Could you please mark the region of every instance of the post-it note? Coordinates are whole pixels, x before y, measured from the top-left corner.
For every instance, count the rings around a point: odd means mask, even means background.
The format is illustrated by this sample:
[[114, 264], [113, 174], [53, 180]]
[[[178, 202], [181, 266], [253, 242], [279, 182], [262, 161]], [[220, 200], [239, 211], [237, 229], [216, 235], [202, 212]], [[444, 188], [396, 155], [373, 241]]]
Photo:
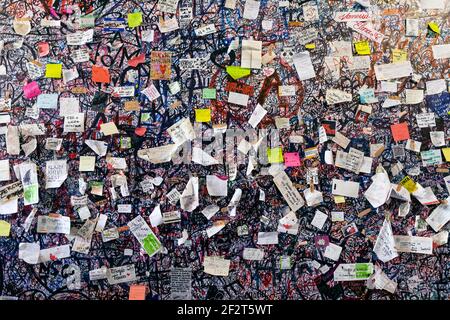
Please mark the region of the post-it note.
[[209, 109], [197, 109], [195, 110], [196, 122], [207, 122], [211, 121], [211, 110]]
[[119, 134], [119, 132], [114, 122], [107, 122], [109, 123], [104, 123], [100, 125], [101, 131], [105, 136], [116, 134]]
[[448, 148], [443, 148], [441, 149], [443, 153], [446, 160], [446, 162], [450, 162], [450, 147], [446, 147]]
[[408, 124], [405, 122], [402, 123], [391, 125], [391, 129], [394, 140], [396, 142], [402, 141], [410, 139], [409, 129], [408, 128]]
[[205, 99], [216, 99], [216, 89], [214, 88], [203, 88], [202, 93], [202, 98]]
[[413, 193], [417, 188], [416, 184], [409, 176], [405, 176], [400, 182], [400, 185], [404, 187], [406, 189], [411, 193]]
[[283, 158], [282, 148], [281, 147], [277, 147], [275, 148], [268, 148], [267, 150], [267, 154], [269, 162], [270, 163], [282, 163], [284, 159]]
[[428, 25], [429, 29], [434, 32], [438, 34], [440, 34], [440, 29], [437, 23], [433, 22], [429, 22]]
[[30, 99], [32, 99], [37, 96], [41, 94], [41, 91], [37, 82], [35, 81], [33, 81], [24, 86], [23, 89], [24, 94], [25, 98]]
[[43, 57], [49, 54], [50, 47], [48, 42], [42, 42], [38, 43], [38, 53], [40, 57]]
[[402, 50], [397, 49], [393, 49], [392, 52], [393, 59], [393, 63], [404, 61], [407, 61], [407, 52], [406, 52]]
[[47, 78], [51, 78], [60, 79], [62, 76], [62, 64], [47, 64], [46, 66], [46, 70], [45, 77]]
[[355, 43], [354, 42], [355, 49], [358, 55], [370, 55], [371, 53], [370, 49], [370, 45], [368, 41], [360, 41]]
[[130, 28], [133, 28], [141, 25], [142, 23], [142, 12], [135, 12], [133, 13], [129, 13], [128, 16], [128, 24]]
[[290, 153], [286, 153], [282, 156], [284, 156], [284, 163], [286, 167], [291, 167], [300, 166], [300, 158], [298, 152], [288, 152]]
[[146, 289], [147, 289], [146, 285], [131, 285], [130, 287], [129, 296], [129, 300], [145, 300], [146, 294]]
[[56, 109], [58, 104], [58, 96], [60, 96], [56, 93], [51, 93], [53, 94], [40, 94], [37, 99], [36, 105], [38, 108], [45, 109]]
[[8, 237], [10, 233], [11, 224], [6, 221], [2, 220], [0, 220], [0, 236], [3, 237]]
[[251, 74], [251, 70], [248, 68], [244, 68], [237, 66], [227, 66], [226, 68], [226, 72], [235, 80], [242, 78]]
[[139, 101], [135, 100], [131, 100], [133, 101], [125, 101], [124, 104], [124, 109], [127, 111], [138, 111], [140, 110], [140, 106]]
[[79, 169], [80, 172], [90, 172], [95, 170], [96, 157], [94, 156], [80, 156]]
[[94, 66], [96, 65], [92, 66], [92, 79], [94, 82], [101, 83], [109, 83], [110, 81], [110, 76], [109, 71], [107, 68], [100, 66]]
[[334, 196], [334, 201], [336, 204], [345, 203], [345, 197], [343, 196]]

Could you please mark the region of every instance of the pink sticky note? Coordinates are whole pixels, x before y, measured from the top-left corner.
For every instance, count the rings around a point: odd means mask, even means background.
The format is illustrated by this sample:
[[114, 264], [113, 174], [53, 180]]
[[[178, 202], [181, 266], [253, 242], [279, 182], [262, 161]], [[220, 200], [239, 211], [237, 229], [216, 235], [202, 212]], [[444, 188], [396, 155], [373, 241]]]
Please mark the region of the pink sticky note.
[[284, 158], [284, 163], [286, 167], [289, 167], [300, 166], [300, 160], [298, 152], [293, 152], [289, 153], [285, 153], [283, 154]]
[[23, 89], [24, 94], [25, 98], [30, 99], [36, 97], [41, 94], [41, 92], [38, 83], [35, 81], [33, 81], [24, 86]]

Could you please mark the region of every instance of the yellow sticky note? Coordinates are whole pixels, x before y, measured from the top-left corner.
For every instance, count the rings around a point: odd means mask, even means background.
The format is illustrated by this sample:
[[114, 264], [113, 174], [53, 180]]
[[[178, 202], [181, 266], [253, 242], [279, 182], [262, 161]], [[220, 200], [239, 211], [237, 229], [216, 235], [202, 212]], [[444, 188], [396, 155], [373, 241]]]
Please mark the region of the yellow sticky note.
[[393, 49], [392, 52], [393, 57], [393, 61], [394, 63], [396, 62], [407, 61], [407, 52], [406, 52], [402, 50], [397, 49]]
[[116, 134], [119, 134], [119, 132], [114, 122], [107, 122], [109, 123], [104, 123], [100, 125], [101, 131], [105, 136]]
[[48, 78], [56, 78], [58, 79], [62, 77], [62, 64], [47, 64], [46, 66], [46, 70], [45, 77]]
[[94, 156], [80, 156], [79, 169], [80, 172], [95, 171], [96, 157]]
[[269, 163], [280, 163], [284, 162], [282, 151], [282, 149], [281, 147], [278, 147], [274, 148], [269, 148], [268, 147], [267, 152]]
[[355, 49], [358, 55], [369, 55], [371, 54], [370, 45], [368, 41], [361, 41], [354, 43]]
[[345, 203], [345, 197], [343, 196], [334, 196], [334, 201], [336, 204]]
[[142, 23], [142, 12], [135, 12], [133, 13], [129, 13], [128, 16], [128, 24], [130, 28], [132, 28], [140, 26]]
[[307, 44], [304, 46], [308, 49], [315, 49], [316, 47], [315, 43], [309, 43], [311, 44]]
[[207, 122], [211, 121], [211, 110], [209, 109], [197, 109], [195, 110], [196, 122]]
[[226, 72], [235, 80], [250, 75], [251, 71], [250, 69], [246, 68], [242, 68], [238, 66], [227, 66], [226, 68]]
[[447, 148], [443, 148], [441, 149], [447, 162], [450, 162], [450, 149], [448, 146]]
[[10, 230], [11, 226], [7, 221], [1, 220], [0, 221], [0, 236], [4, 237], [8, 237], [10, 233]]
[[430, 22], [429, 24], [428, 22], [428, 27], [434, 32], [438, 34], [440, 34], [440, 29], [438, 25], [434, 22]]
[[408, 176], [407, 176], [400, 181], [400, 185], [404, 187], [406, 189], [411, 193], [413, 193], [417, 188], [416, 183]]

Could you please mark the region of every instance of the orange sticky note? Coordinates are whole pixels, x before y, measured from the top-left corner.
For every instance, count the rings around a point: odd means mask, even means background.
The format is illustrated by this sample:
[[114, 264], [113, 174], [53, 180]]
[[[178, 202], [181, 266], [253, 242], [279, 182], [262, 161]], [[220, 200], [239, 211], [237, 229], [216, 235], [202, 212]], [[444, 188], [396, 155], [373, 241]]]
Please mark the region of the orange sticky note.
[[408, 124], [405, 122], [402, 123], [391, 125], [391, 129], [394, 140], [396, 142], [402, 141], [410, 139], [409, 129], [408, 128]]
[[145, 300], [146, 294], [146, 285], [131, 285], [130, 287], [129, 296], [129, 300]]
[[107, 68], [99, 66], [94, 66], [96, 65], [92, 66], [92, 79], [94, 82], [101, 83], [109, 83], [110, 81], [110, 76], [109, 71]]

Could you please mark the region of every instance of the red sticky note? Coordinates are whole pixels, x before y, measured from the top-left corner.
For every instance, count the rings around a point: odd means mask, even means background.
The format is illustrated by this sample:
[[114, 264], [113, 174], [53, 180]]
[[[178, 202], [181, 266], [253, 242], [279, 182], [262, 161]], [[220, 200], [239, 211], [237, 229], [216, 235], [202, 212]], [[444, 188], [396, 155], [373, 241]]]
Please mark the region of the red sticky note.
[[146, 132], [147, 128], [145, 127], [139, 127], [135, 129], [135, 134], [138, 136], [144, 136]]
[[29, 83], [23, 87], [24, 97], [27, 99], [31, 99], [41, 94], [41, 91], [37, 82], [35, 81]]
[[394, 140], [396, 142], [402, 141], [410, 139], [409, 129], [408, 128], [408, 124], [405, 122], [402, 123], [391, 125], [391, 129]]
[[43, 57], [49, 54], [49, 43], [45, 42], [42, 42], [38, 43], [38, 52], [40, 57]]
[[128, 60], [128, 65], [132, 67], [136, 67], [137, 65], [145, 62], [145, 54], [141, 54], [137, 56]]
[[145, 300], [146, 292], [146, 285], [131, 285], [130, 287], [129, 296], [129, 300]]
[[107, 68], [99, 66], [95, 66], [95, 64], [92, 68], [92, 79], [94, 82], [101, 83], [109, 83], [110, 81], [110, 76], [109, 71]]
[[298, 152], [292, 152], [288, 153], [285, 153], [283, 154], [284, 158], [284, 163], [286, 167], [291, 167], [300, 166], [300, 158]]

